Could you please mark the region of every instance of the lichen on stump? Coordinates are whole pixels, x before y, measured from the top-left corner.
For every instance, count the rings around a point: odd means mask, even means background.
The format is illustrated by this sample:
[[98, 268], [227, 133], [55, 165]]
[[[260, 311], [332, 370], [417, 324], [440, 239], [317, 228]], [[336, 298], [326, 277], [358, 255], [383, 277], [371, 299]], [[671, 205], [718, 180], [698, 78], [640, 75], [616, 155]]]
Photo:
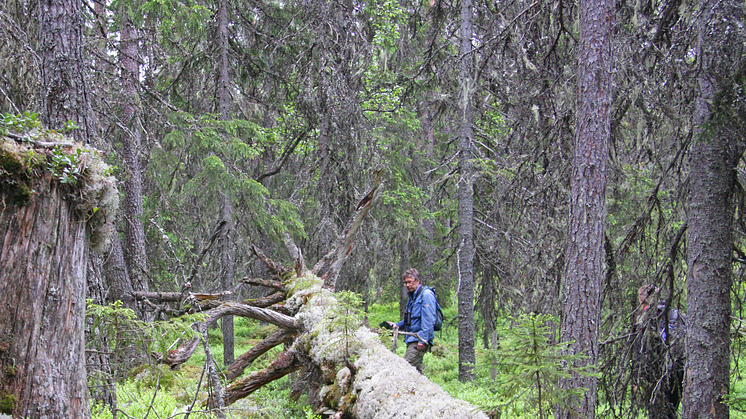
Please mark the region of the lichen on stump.
[[89, 418], [84, 349], [84, 326], [87, 261], [90, 249], [104, 250], [110, 239], [118, 203], [116, 183], [108, 167], [95, 150], [73, 142], [53, 132], [36, 129], [28, 132], [0, 135], [0, 271], [0, 372], [12, 368], [14, 374], [0, 374], [0, 393], [13, 397], [12, 415], [22, 417], [48, 417]]

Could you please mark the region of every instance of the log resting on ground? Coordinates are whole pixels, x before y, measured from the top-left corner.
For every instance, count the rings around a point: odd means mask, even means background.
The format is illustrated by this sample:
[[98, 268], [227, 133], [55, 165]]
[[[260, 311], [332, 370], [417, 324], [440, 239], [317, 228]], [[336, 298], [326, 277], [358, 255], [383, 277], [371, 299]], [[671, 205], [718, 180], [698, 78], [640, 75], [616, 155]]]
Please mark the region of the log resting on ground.
[[[311, 404], [322, 405], [321, 410], [343, 412], [355, 418], [366, 419], [381, 419], [399, 417], [486, 419], [487, 415], [465, 402], [453, 398], [437, 385], [431, 382], [403, 359], [390, 352], [380, 341], [379, 336], [361, 324], [352, 334], [347, 336], [349, 345], [343, 344], [345, 337], [340, 330], [330, 329], [327, 321], [337, 300], [334, 293], [322, 288], [323, 281], [309, 272], [301, 278], [295, 277], [287, 282], [288, 298], [286, 305], [293, 312], [301, 333], [288, 351], [284, 352], [279, 364], [270, 367], [279, 375], [300, 368], [299, 359], [307, 359], [322, 370], [319, 395], [320, 400], [311, 400]], [[267, 374], [273, 372], [268, 369], [248, 376], [241, 380], [242, 389], [255, 389], [254, 383], [266, 382]], [[345, 351], [346, 346], [354, 366], [352, 373], [347, 365]], [[233, 402], [226, 394], [226, 404]]]

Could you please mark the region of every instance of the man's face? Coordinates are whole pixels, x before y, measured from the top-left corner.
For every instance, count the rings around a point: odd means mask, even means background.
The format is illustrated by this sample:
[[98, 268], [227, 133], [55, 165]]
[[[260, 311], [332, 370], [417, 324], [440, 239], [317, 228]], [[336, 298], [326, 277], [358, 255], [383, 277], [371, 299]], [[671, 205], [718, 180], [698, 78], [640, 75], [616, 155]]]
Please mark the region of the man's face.
[[404, 279], [404, 283], [406, 287], [409, 292], [413, 292], [417, 289], [420, 284], [420, 281], [418, 281], [414, 278], [410, 276], [406, 276]]

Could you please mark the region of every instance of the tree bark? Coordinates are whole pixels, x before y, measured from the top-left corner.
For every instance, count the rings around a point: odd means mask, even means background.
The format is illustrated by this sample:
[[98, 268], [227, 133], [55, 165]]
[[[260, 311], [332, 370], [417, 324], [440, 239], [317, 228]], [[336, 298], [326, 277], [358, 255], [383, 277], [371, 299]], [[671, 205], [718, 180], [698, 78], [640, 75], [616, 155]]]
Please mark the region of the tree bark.
[[459, 164], [460, 176], [458, 182], [458, 237], [459, 241], [458, 260], [458, 324], [459, 346], [459, 381], [470, 381], [476, 378], [474, 370], [476, 361], [475, 353], [474, 294], [474, 262], [475, 252], [473, 226], [473, 184], [474, 170], [472, 161], [473, 121], [472, 92], [474, 88], [474, 54], [472, 42], [473, 32], [473, 2], [469, 0], [461, 0], [461, 36], [459, 86], [459, 98], [461, 113], [459, 147]]
[[737, 163], [743, 153], [743, 111], [735, 93], [740, 87], [735, 85], [744, 72], [744, 59], [739, 45], [743, 44], [744, 5], [741, 1], [700, 1], [697, 25], [699, 38], [697, 55], [699, 93], [695, 105], [695, 134], [691, 151], [690, 192], [688, 203], [687, 257], [688, 265], [687, 288], [687, 303], [686, 370], [682, 404], [682, 418], [729, 418], [729, 409], [723, 397], [729, 394], [731, 293], [732, 251], [733, 242], [732, 231]]
[[234, 380], [240, 376], [251, 363], [266, 352], [280, 344], [290, 341], [295, 337], [296, 332], [283, 329], [279, 329], [265, 339], [257, 344], [250, 350], [236, 359], [225, 372], [226, 379], [230, 381]]
[[[563, 291], [565, 300], [561, 326], [561, 338], [563, 342], [572, 342], [568, 349], [571, 354], [583, 354], [586, 358], [576, 362], [576, 366], [593, 366], [598, 358], [598, 343], [601, 296], [605, 257], [604, 229], [606, 218], [606, 190], [608, 151], [611, 128], [612, 81], [612, 30], [615, 13], [613, 0], [583, 0], [580, 4], [580, 33], [578, 57], [575, 147], [571, 184], [570, 209], [565, 277]], [[575, 406], [563, 406], [557, 413], [558, 418], [595, 417], [597, 378], [592, 376], [582, 376], [573, 371], [572, 376], [560, 382], [564, 389], [582, 388], [587, 389]]]
[[[139, 155], [141, 148], [141, 127], [138, 86], [140, 77], [139, 64], [139, 43], [136, 29], [125, 7], [122, 7], [121, 16], [122, 27], [120, 31], [121, 42], [119, 54], [121, 67], [123, 96], [125, 101], [122, 111], [122, 120], [124, 124], [122, 128], [122, 155], [127, 175], [124, 184], [124, 202], [125, 244], [123, 252], [133, 291], [148, 291], [147, 264], [144, 229], [141, 218], [143, 210], [142, 171]], [[141, 307], [135, 307], [136, 312], [141, 319], [145, 312]]]
[[90, 140], [92, 132], [90, 119], [92, 115], [84, 73], [85, 63], [84, 56], [82, 2], [74, 0], [41, 0], [39, 4], [39, 35], [42, 81], [43, 90], [42, 94], [43, 102], [42, 122], [51, 129], [63, 132], [69, 122], [79, 127], [69, 132], [79, 142], [86, 142]]
[[[28, 163], [24, 158], [30, 151], [27, 145], [0, 137], [0, 202], [4, 203], [0, 216], [0, 346], [0, 413], [12, 413], [14, 417], [41, 418], [49, 417], [90, 418], [85, 363], [84, 331], [87, 260], [91, 247], [109, 239], [105, 236], [114, 228], [104, 222], [116, 212], [118, 194], [113, 179], [102, 177], [95, 164], [96, 154], [86, 150], [82, 156], [90, 165], [89, 179], [98, 179], [97, 183], [81, 179], [73, 185], [59, 183], [54, 175], [37, 169], [31, 170], [23, 165]], [[34, 154], [46, 157], [47, 150], [33, 149]], [[73, 144], [69, 143], [68, 153], [76, 154]], [[92, 215], [88, 210], [95, 207], [100, 209]], [[24, 191], [33, 190], [33, 194], [19, 194]]]

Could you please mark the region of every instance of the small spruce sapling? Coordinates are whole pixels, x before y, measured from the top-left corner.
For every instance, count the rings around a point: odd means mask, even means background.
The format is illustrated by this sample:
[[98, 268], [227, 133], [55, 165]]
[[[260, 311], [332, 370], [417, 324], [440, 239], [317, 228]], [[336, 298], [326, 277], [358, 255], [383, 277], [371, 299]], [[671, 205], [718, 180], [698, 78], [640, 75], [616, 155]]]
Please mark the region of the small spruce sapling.
[[548, 418], [550, 410], [556, 406], [569, 406], [575, 398], [583, 393], [585, 389], [564, 390], [559, 385], [560, 379], [571, 374], [590, 375], [595, 374], [590, 368], [574, 368], [575, 361], [582, 359], [583, 355], [568, 355], [566, 350], [569, 342], [557, 343], [558, 337], [551, 325], [557, 323], [553, 316], [530, 313], [511, 319], [512, 323], [511, 327], [506, 329], [501, 337], [501, 348], [491, 351], [500, 371], [496, 381], [497, 406], [485, 406], [491, 408], [511, 408], [515, 410], [535, 411], [540, 419]]
[[362, 323], [363, 313], [361, 309], [362, 301], [360, 295], [349, 291], [343, 291], [334, 294], [336, 301], [327, 312], [324, 320], [319, 325], [327, 330], [332, 338], [331, 346], [341, 347], [343, 350], [344, 358], [347, 365], [352, 371], [351, 364], [351, 346], [355, 338], [356, 332]]

